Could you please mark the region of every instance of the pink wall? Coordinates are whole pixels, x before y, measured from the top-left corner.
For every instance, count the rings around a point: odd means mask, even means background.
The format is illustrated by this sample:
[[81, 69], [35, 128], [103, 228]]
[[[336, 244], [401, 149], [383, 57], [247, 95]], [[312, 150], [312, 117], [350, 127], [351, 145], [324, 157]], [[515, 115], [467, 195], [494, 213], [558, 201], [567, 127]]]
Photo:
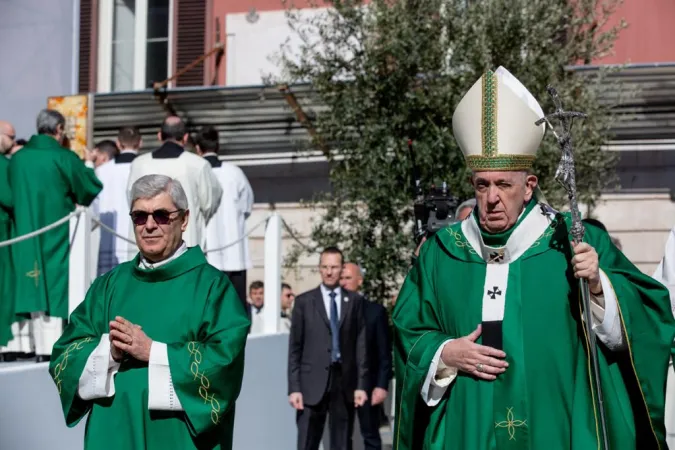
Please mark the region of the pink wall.
[[629, 63], [633, 64], [675, 62], [675, 0], [625, 0], [616, 13], [615, 24], [623, 18], [628, 26], [619, 35], [615, 43], [614, 54], [593, 62], [597, 64], [618, 64]]
[[[616, 13], [615, 24], [623, 18], [629, 26], [620, 33], [614, 47], [613, 54], [601, 59], [594, 61], [594, 64], [615, 64], [630, 63], [635, 64], [661, 62], [675, 62], [675, 0], [625, 0]], [[212, 8], [212, 17], [220, 18], [223, 40], [227, 33], [224, 20], [227, 14], [247, 12], [253, 6], [258, 12], [284, 9], [282, 0], [211, 0]], [[225, 84], [225, 58], [223, 58], [217, 78], [219, 84]], [[307, 7], [311, 0], [295, 0], [294, 4], [298, 7]], [[318, 1], [320, 5], [324, 2]]]

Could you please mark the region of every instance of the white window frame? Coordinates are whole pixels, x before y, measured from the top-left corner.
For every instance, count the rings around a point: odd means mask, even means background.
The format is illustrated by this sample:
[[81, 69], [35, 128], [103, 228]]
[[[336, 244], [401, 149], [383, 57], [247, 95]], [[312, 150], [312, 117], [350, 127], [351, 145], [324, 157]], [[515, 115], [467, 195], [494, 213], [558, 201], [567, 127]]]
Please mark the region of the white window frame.
[[[112, 92], [112, 48], [114, 17], [114, 0], [99, 0], [98, 35], [97, 87], [99, 93]], [[148, 89], [145, 78], [146, 74], [147, 28], [148, 0], [136, 0], [135, 7], [134, 59], [134, 68], [133, 91]], [[172, 75], [173, 66], [174, 9], [174, 0], [169, 0], [168, 53], [167, 66], [169, 71], [167, 78]], [[173, 81], [168, 85], [173, 88]]]

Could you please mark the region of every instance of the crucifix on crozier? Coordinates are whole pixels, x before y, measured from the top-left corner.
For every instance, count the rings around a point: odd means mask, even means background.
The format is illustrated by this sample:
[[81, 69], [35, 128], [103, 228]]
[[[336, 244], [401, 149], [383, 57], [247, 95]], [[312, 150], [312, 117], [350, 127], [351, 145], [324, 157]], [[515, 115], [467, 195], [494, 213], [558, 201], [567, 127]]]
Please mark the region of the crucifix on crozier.
[[492, 290], [488, 290], [487, 293], [488, 297], [489, 295], [492, 300], [496, 299], [496, 296], [501, 296], [502, 294], [501, 290], [496, 286], [494, 286]]

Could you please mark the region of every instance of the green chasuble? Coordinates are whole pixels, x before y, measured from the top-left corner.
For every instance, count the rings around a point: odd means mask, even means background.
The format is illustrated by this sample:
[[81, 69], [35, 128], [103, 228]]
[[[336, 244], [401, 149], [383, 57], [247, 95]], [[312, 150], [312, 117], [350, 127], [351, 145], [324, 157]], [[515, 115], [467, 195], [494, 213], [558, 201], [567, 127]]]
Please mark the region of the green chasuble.
[[[12, 339], [11, 325], [14, 321], [14, 297], [12, 292], [14, 283], [12, 270], [13, 266], [10, 257], [10, 246], [0, 247], [0, 346], [6, 345], [8, 341]], [[8, 172], [9, 160], [0, 154], [0, 243], [11, 238], [11, 231], [12, 223], [11, 218], [12, 202], [12, 198], [8, 180]]]
[[[162, 266], [149, 270], [139, 268], [139, 256], [96, 279], [83, 302], [73, 313], [63, 335], [55, 345], [49, 370], [59, 393], [67, 425], [73, 427], [89, 412], [84, 449], [89, 450], [119, 449], [142, 450], [232, 449], [235, 401], [240, 391], [244, 367], [244, 349], [250, 323], [233, 286], [226, 275], [209, 265], [199, 247], [192, 247], [184, 254]], [[140, 326], [150, 339], [167, 344], [170, 373], [174, 391], [184, 411], [167, 411], [149, 410], [149, 364], [130, 359], [122, 362], [118, 373], [114, 377], [114, 396], [85, 402], [78, 396], [78, 384], [90, 354], [97, 346], [104, 333], [109, 333], [109, 323], [118, 315]]]
[[[570, 216], [555, 212], [545, 204], [529, 205], [512, 231], [499, 236], [484, 236], [474, 216], [440, 231], [423, 246], [420, 257], [408, 275], [393, 311], [398, 399], [394, 436], [394, 450], [428, 449], [433, 450], [585, 450], [601, 448], [596, 393], [590, 378], [589, 344], [583, 327], [579, 283], [571, 271]], [[587, 225], [586, 241], [598, 251], [600, 268], [617, 300], [615, 329], [623, 332], [623, 346], [593, 341], [598, 348], [610, 449], [665, 449], [664, 402], [669, 350], [675, 336], [675, 325], [666, 288], [637, 270], [611, 242], [608, 233]], [[510, 367], [494, 381], [483, 381], [461, 371], [434, 406], [428, 406], [420, 395], [434, 356], [444, 341], [463, 337], [474, 331], [479, 323], [500, 323], [502, 347]]]
[[[76, 204], [88, 206], [102, 189], [102, 185], [95, 175], [94, 170], [86, 167], [74, 152], [60, 146], [54, 138], [46, 135], [36, 135], [18, 152], [10, 159], [9, 176], [15, 208], [15, 236], [23, 235], [37, 230], [59, 220], [73, 211]], [[16, 276], [15, 291], [17, 314], [26, 316], [33, 312], [44, 311], [47, 315], [64, 318], [68, 318], [69, 222], [38, 236], [11, 246]]]

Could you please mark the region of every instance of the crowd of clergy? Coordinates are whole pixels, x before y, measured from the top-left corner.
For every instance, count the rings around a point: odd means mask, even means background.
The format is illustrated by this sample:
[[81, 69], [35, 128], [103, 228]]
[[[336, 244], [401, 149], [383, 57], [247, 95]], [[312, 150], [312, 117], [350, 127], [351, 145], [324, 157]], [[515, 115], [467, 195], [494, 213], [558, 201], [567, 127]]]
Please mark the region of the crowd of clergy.
[[[456, 104], [451, 129], [468, 168], [475, 197], [459, 206], [455, 223], [427, 237], [419, 244], [390, 316], [383, 306], [362, 294], [363, 271], [332, 245], [319, 252], [319, 286], [296, 297], [290, 285], [282, 285], [282, 321], [288, 332], [287, 399], [296, 416], [298, 450], [319, 450], [328, 418], [330, 450], [352, 450], [354, 420], [358, 416], [366, 449], [380, 449], [379, 426], [395, 372], [394, 448], [398, 450], [507, 450], [666, 449], [674, 432], [675, 382], [668, 380], [675, 333], [675, 228], [669, 237], [664, 258], [653, 275], [637, 269], [598, 220], [583, 220], [584, 240], [572, 239], [573, 216], [548, 205], [532, 167], [548, 126], [539, 102], [517, 78], [502, 67], [486, 71]], [[218, 159], [218, 131], [206, 126], [195, 135], [195, 153], [186, 150], [189, 136], [181, 119], [170, 116], [161, 125], [159, 149], [138, 156], [141, 138], [137, 128], [121, 128], [116, 142], [102, 142], [82, 160], [63, 145], [65, 120], [57, 111], [43, 110], [37, 118], [37, 133], [16, 152], [16, 135], [9, 124], [0, 122], [0, 149], [12, 158], [0, 158], [0, 241], [30, 233], [71, 213], [77, 205], [90, 206], [102, 223], [97, 266], [100, 274], [69, 318], [67, 301], [68, 227], [64, 225], [0, 249], [0, 264], [13, 270], [0, 272], [0, 341], [5, 358], [31, 351], [48, 363], [68, 427], [87, 417], [84, 449], [232, 449], [236, 401], [241, 391], [247, 336], [262, 331], [265, 284], [256, 280], [246, 287], [246, 271], [250, 266], [244, 225], [253, 205], [253, 192], [241, 170]]]
[[[228, 276], [246, 307], [246, 272], [251, 266], [245, 223], [252, 210], [254, 196], [249, 182], [240, 167], [219, 160], [219, 135], [215, 127], [205, 126], [191, 136], [180, 118], [172, 116], [165, 119], [158, 134], [162, 146], [140, 155], [143, 144], [139, 128], [129, 126], [120, 129], [115, 140], [102, 140], [85, 153], [83, 161], [67, 148], [66, 124], [64, 116], [53, 110], [42, 110], [37, 117], [37, 133], [26, 142], [17, 142], [14, 127], [8, 122], [0, 122], [0, 228], [0, 242], [34, 232], [55, 222], [71, 213], [76, 205], [89, 206], [94, 218], [101, 222], [92, 229], [92, 268], [99, 277], [138, 254], [130, 208], [131, 187], [136, 180], [147, 174], [163, 174], [179, 180], [188, 197], [189, 223], [184, 239], [188, 247], [199, 246], [205, 250], [209, 263]], [[35, 357], [38, 362], [49, 360], [53, 346], [63, 331], [63, 322], [68, 316], [68, 277], [69, 227], [67, 223], [9, 246], [0, 247], [0, 264], [3, 268], [0, 280], [0, 359], [12, 361]], [[172, 211], [159, 211], [159, 219]]]

